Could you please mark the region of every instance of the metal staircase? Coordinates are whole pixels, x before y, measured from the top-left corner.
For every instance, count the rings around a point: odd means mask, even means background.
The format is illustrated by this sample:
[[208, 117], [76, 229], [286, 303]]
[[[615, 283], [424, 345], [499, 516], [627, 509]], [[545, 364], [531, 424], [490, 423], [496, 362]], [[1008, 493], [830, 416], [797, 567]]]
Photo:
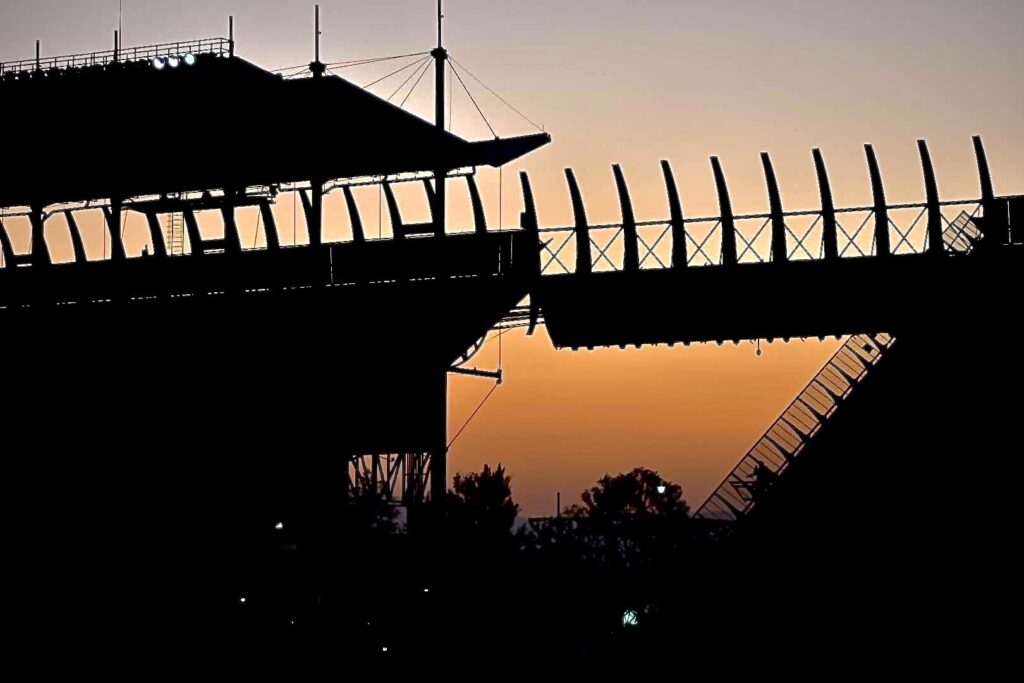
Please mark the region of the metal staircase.
[[962, 210], [955, 219], [949, 222], [942, 236], [948, 251], [958, 253], [965, 254], [971, 251], [973, 247], [982, 237], [982, 232], [975, 222], [973, 216]]
[[[895, 341], [894, 337], [884, 334], [851, 336], [741, 460], [695, 513], [696, 518], [726, 522], [739, 520], [754, 508], [760, 495], [769, 489], [796, 459], [853, 390], [884, 357]], [[968, 255], [983, 235], [972, 215], [962, 211], [955, 219], [947, 222], [943, 237], [947, 251]]]
[[741, 460], [695, 513], [696, 518], [720, 521], [736, 521], [751, 512], [758, 500], [800, 455], [810, 441], [836, 412], [842, 403], [885, 355], [896, 339], [883, 333], [872, 335], [856, 335], [849, 338]]

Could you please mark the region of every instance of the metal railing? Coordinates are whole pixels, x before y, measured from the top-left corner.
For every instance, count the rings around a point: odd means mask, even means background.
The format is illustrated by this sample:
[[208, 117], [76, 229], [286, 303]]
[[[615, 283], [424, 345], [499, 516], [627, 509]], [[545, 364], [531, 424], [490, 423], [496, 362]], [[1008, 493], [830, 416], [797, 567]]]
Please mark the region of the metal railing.
[[[922, 253], [929, 248], [926, 226], [929, 206], [924, 202], [891, 205], [887, 207], [891, 254], [897, 255]], [[877, 214], [873, 207], [859, 206], [835, 209], [835, 217], [838, 253], [841, 258], [864, 257], [877, 254], [873, 232]], [[822, 237], [823, 212], [819, 210], [787, 212], [783, 214], [786, 234], [787, 261], [824, 259], [824, 241]], [[686, 267], [716, 266], [722, 263], [721, 243], [724, 222], [717, 215], [683, 219], [683, 232], [686, 242]], [[571, 274], [576, 272], [575, 262], [581, 234], [577, 226], [559, 226], [539, 229], [542, 254], [541, 275]], [[772, 221], [771, 214], [758, 213], [733, 216], [738, 263], [763, 263], [772, 259], [769, 237]], [[586, 226], [591, 255], [592, 272], [624, 271], [625, 229], [624, 223], [605, 223]], [[666, 269], [672, 267], [670, 254], [674, 251], [671, 220], [636, 221], [636, 235], [640, 269]], [[981, 199], [964, 199], [940, 202], [943, 233], [959, 233], [979, 215], [982, 205]], [[963, 251], [963, 241], [947, 241], [945, 247], [948, 252]], [[981, 235], [975, 225], [973, 237]]]
[[213, 37], [143, 46], [128, 47], [97, 52], [28, 59], [5, 63], [0, 63], [0, 77], [10, 73], [16, 74], [55, 69], [62, 70], [124, 62], [151, 60], [161, 57], [184, 55], [214, 54], [220, 56], [232, 54], [231, 39], [220, 37]]

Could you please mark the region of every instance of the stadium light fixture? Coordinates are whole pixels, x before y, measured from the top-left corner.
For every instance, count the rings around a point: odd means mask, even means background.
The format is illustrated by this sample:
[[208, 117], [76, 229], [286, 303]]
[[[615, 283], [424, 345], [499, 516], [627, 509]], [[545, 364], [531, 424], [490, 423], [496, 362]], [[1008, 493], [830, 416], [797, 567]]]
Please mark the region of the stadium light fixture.
[[166, 65], [166, 61], [161, 57], [157, 57], [152, 60], [152, 64], [153, 68], [159, 71], [164, 69]]
[[167, 59], [167, 63], [169, 67], [173, 68], [177, 68], [180, 63], [180, 58], [177, 56], [169, 56]]

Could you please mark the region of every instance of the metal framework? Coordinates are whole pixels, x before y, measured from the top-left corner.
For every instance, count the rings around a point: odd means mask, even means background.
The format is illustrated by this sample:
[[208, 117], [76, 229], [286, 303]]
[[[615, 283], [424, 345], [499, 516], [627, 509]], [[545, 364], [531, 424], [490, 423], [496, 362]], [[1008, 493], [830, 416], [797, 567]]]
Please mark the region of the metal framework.
[[422, 503], [430, 489], [431, 453], [403, 453], [401, 454], [371, 454], [355, 456], [348, 461], [346, 484], [351, 495], [360, 496], [371, 495], [380, 497], [384, 501], [410, 506]]
[[[696, 518], [721, 522], [736, 522], [747, 516], [797, 459], [854, 390], [884, 358], [896, 340], [889, 334], [857, 335], [849, 337], [823, 367], [695, 512]], [[964, 212], [946, 226], [940, 238], [951, 253], [967, 254], [983, 235], [970, 216]]]
[[[589, 225], [582, 193], [571, 168], [565, 171], [575, 222], [570, 226], [538, 228], [543, 256], [540, 273], [544, 276], [566, 274], [584, 275], [604, 271], [635, 272], [641, 270], [814, 260], [924, 253], [943, 254], [950, 248], [940, 237], [964, 213], [971, 219], [994, 212], [997, 201], [1021, 201], [1021, 195], [995, 197], [980, 136], [973, 138], [983, 196], [979, 198], [940, 200], [929, 150], [924, 140], [918, 141], [926, 194], [925, 202], [887, 204], [878, 160], [871, 145], [864, 145], [874, 200], [871, 205], [836, 208], [821, 150], [812, 150], [819, 183], [821, 209], [785, 211], [771, 159], [767, 152], [761, 155], [770, 210], [766, 213], [734, 214], [723, 168], [716, 156], [710, 159], [719, 199], [719, 216], [685, 217], [669, 161], [662, 161], [670, 217], [637, 222], [623, 171], [617, 164], [612, 169], [621, 209], [622, 222]], [[524, 192], [529, 190], [529, 179], [523, 174]], [[1000, 241], [1010, 242], [1009, 232]]]
[[[865, 149], [874, 200], [870, 206], [835, 207], [822, 153], [813, 151], [821, 199], [820, 209], [786, 212], [770, 157], [762, 154], [769, 208], [768, 213], [734, 214], [722, 166], [715, 157], [711, 161], [720, 207], [718, 216], [686, 217], [669, 162], [662, 161], [670, 217], [638, 222], [622, 167], [612, 167], [622, 220], [612, 224], [590, 224], [580, 187], [571, 168], [565, 171], [575, 220], [572, 226], [541, 227], [528, 175], [521, 173], [524, 209], [519, 230], [498, 234], [489, 232], [473, 169], [467, 169], [248, 188], [240, 192], [208, 191], [59, 205], [0, 214], [0, 244], [5, 267], [1, 273], [0, 308], [76, 303], [107, 303], [116, 295], [136, 301], [224, 294], [258, 295], [271, 290], [295, 290], [509, 274], [516, 239], [538, 245], [528, 287], [559, 278], [588, 279], [603, 271], [636, 274], [642, 271], [731, 268], [750, 263], [782, 265], [797, 261], [839, 262], [854, 258], [888, 259], [911, 254], [952, 257], [983, 241], [1006, 244], [1021, 242], [1020, 218], [1002, 220], [999, 213], [1021, 205], [1021, 196], [995, 197], [981, 138], [973, 139], [982, 191], [979, 199], [940, 200], [926, 142], [918, 141], [925, 184], [925, 202], [887, 204], [878, 163], [870, 144]], [[892, 341], [885, 335], [852, 338], [826, 369], [831, 377], [819, 376], [739, 466], [700, 514], [717, 518], [740, 517], [753, 506], [753, 471], [779, 474]], [[424, 500], [437, 459], [429, 452], [354, 455], [347, 471], [352, 491], [371, 491], [403, 503]], [[102, 278], [103, 286], [79, 288], [76, 283], [101, 264], [87, 263], [75, 211], [103, 207], [112, 247], [108, 261], [131, 268]], [[457, 236], [448, 232], [433, 179], [440, 175], [465, 178], [474, 218], [473, 227]], [[311, 245], [286, 250], [280, 242], [271, 206], [281, 190], [297, 193], [311, 231]], [[380, 183], [386, 198], [394, 236], [375, 241], [367, 236], [350, 188]], [[350, 215], [354, 244], [320, 244], [322, 195], [341, 189]], [[72, 273], [52, 264], [44, 234], [45, 221], [58, 213], [67, 217], [76, 265], [87, 266]], [[130, 210], [147, 216], [153, 249], [149, 259], [127, 259], [120, 234], [121, 212]], [[430, 222], [410, 225], [404, 221], [392, 185], [402, 182], [421, 182], [432, 211]], [[266, 248], [249, 248], [239, 241], [235, 213], [242, 206], [257, 206], [267, 238]], [[527, 326], [531, 331], [545, 320], [534, 289], [528, 289], [531, 305], [512, 307], [494, 323], [499, 330]], [[165, 237], [159, 217], [179, 212], [190, 244], [188, 268], [169, 269], [181, 247]], [[9, 216], [29, 217], [32, 231], [32, 252], [17, 255], [2, 220]], [[219, 209], [224, 222], [224, 239], [202, 239], [197, 211]], [[484, 263], [475, 240], [487, 241], [501, 257], [494, 263]], [[361, 243], [376, 241], [380, 248], [371, 259], [357, 249]], [[501, 379], [499, 374], [460, 368], [460, 372]], [[386, 241], [403, 250], [399, 261], [385, 247]], [[853, 357], [862, 359], [846, 370], [841, 365]], [[274, 252], [272, 262], [251, 252]], [[230, 262], [206, 258], [217, 254], [229, 256]], [[767, 460], [769, 444], [779, 458]], [[398, 245], [415, 242], [416, 250]], [[443, 494], [439, 478], [433, 484]]]

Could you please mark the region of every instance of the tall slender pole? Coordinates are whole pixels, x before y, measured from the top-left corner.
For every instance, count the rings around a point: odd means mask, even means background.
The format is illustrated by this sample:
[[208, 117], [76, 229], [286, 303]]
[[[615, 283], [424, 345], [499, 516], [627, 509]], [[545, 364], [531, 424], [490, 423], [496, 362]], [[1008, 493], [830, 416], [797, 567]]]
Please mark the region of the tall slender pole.
[[[442, 24], [442, 0], [437, 1], [438, 45], [431, 53], [435, 61], [435, 123], [437, 130], [437, 164], [435, 168], [435, 203], [432, 214], [435, 222], [434, 229], [435, 236], [440, 240], [444, 238], [446, 222], [446, 178], [447, 170], [441, 146], [445, 125], [445, 69], [448, 55], [443, 45]], [[434, 452], [430, 460], [431, 499], [435, 506], [443, 505], [447, 491], [447, 385], [448, 359], [442, 359], [443, 363], [438, 381], [437, 412], [434, 419], [436, 432]], [[444, 277], [443, 251], [439, 249], [435, 268], [439, 279]]]
[[234, 26], [234, 18], [232, 14], [229, 18], [229, 57], [234, 57], [235, 51]]
[[321, 34], [320, 25], [320, 6], [316, 4], [315, 9], [314, 38], [314, 61], [309, 65], [314, 78], [322, 77], [326, 70], [326, 66], [321, 62], [320, 55], [320, 38]]
[[438, 131], [438, 164], [435, 169], [435, 205], [433, 213], [435, 221], [435, 236], [444, 237], [446, 224], [446, 178], [447, 170], [446, 165], [441, 157], [441, 138], [445, 128], [445, 71], [448, 54], [443, 45], [442, 24], [444, 16], [442, 10], [442, 0], [438, 0], [437, 25], [438, 42], [437, 46], [431, 53], [435, 61], [435, 124]]
[[37, 71], [41, 68], [40, 62], [41, 52], [41, 41], [37, 39], [36, 42], [36, 48], [35, 67]]

